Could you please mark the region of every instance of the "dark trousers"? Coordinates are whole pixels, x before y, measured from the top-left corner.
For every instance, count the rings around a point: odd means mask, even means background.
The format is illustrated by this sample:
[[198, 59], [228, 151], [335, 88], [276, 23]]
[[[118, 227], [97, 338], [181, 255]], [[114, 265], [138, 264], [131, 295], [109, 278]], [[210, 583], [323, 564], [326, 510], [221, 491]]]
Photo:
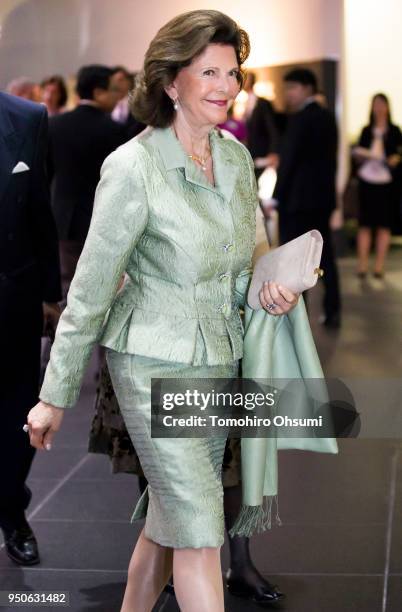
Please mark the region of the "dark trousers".
[[0, 527], [11, 530], [23, 517], [31, 498], [31, 492], [25, 484], [35, 452], [29, 441], [29, 435], [22, 430], [29, 411], [38, 401], [41, 340], [43, 321], [42, 303], [34, 293], [40, 289], [31, 287], [28, 292], [23, 288], [18, 286], [18, 281], [13, 281], [14, 287], [0, 287], [0, 320], [2, 355], [0, 397], [1, 439], [0, 448]]
[[322, 235], [324, 243], [321, 262], [321, 267], [324, 271], [323, 279], [325, 291], [323, 303], [323, 310], [327, 318], [341, 313], [341, 302], [339, 282], [339, 277], [334, 255], [331, 231], [329, 225], [329, 215], [319, 215], [312, 213], [288, 213], [279, 211], [279, 231], [281, 244], [287, 242], [312, 229], [318, 229]]

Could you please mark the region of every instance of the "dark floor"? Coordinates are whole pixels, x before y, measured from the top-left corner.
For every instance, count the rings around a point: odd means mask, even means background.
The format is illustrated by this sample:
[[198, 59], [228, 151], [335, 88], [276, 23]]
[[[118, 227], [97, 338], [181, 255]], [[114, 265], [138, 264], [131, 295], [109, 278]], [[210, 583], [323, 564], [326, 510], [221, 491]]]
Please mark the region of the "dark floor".
[[[402, 612], [402, 440], [342, 440], [338, 456], [317, 455], [294, 451], [282, 452], [280, 458], [280, 510], [283, 526], [252, 539], [253, 557], [260, 571], [287, 593], [287, 599], [280, 609], [292, 612]], [[64, 590], [70, 593], [70, 611], [118, 612], [121, 602], [129, 559], [140, 527], [129, 524], [129, 517], [138, 495], [136, 478], [129, 475], [110, 475], [108, 458], [86, 454], [89, 424], [93, 414], [93, 374], [87, 381], [78, 408], [66, 415], [64, 425], [50, 454], [38, 453], [29, 479], [34, 493], [29, 517], [40, 544], [42, 563], [31, 569], [20, 569], [9, 560], [0, 544], [0, 590]], [[313, 329], [327, 376], [402, 377], [402, 279], [401, 252], [392, 253], [389, 273], [384, 281], [370, 280], [363, 284], [354, 276], [354, 260], [345, 258], [340, 262], [344, 303], [343, 327], [339, 333], [325, 331], [317, 324], [319, 289], [315, 289], [311, 309]], [[257, 606], [227, 595], [226, 611], [233, 612], [258, 610]], [[155, 610], [171, 612], [179, 609], [173, 597], [163, 594]], [[222, 556], [224, 569], [228, 568], [228, 551], [225, 543]]]

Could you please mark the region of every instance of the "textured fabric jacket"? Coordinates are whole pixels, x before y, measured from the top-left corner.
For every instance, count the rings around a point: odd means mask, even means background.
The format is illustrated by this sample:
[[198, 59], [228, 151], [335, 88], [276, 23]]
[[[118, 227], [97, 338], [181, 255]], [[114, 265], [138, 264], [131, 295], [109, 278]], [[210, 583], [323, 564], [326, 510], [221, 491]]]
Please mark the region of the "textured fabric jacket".
[[[244, 146], [213, 129], [210, 134], [215, 186], [208, 182], [201, 169], [189, 159], [170, 127], [163, 129], [149, 128], [111, 154], [104, 162], [95, 198], [94, 210], [89, 232], [68, 296], [67, 306], [60, 320], [40, 398], [59, 407], [70, 407], [76, 402], [85, 368], [95, 342], [115, 350], [160, 359], [197, 365], [195, 357], [196, 341], [201, 339], [205, 344], [207, 364], [228, 363], [243, 356], [243, 331], [238, 307], [243, 304], [251, 270], [250, 266], [255, 240], [255, 212], [258, 201], [252, 160]], [[115, 293], [123, 272], [129, 276], [121, 292]]]

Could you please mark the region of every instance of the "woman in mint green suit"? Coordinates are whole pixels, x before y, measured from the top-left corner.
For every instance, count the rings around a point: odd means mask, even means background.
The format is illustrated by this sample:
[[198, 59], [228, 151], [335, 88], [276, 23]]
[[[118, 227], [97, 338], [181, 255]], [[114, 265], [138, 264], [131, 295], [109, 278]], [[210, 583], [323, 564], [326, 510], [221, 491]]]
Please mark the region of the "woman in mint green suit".
[[[173, 570], [177, 600], [182, 610], [217, 612], [224, 610], [220, 554], [224, 530], [221, 472], [225, 438], [169, 439], [150, 438], [150, 398], [151, 378], [175, 377], [208, 378], [236, 377], [243, 352], [243, 332], [239, 309], [244, 303], [254, 245], [257, 198], [252, 159], [243, 145], [214, 129], [223, 122], [242, 82], [241, 65], [249, 54], [248, 35], [228, 17], [216, 11], [201, 10], [180, 15], [158, 31], [145, 56], [144, 69], [133, 96], [134, 116], [151, 127], [112, 153], [103, 163], [90, 230], [68, 295], [67, 306], [61, 318], [40, 395], [41, 402], [31, 410], [28, 420], [32, 445], [46, 449], [60, 424], [64, 410], [75, 404], [91, 351], [96, 341], [107, 348], [107, 361], [119, 404], [149, 484], [135, 510], [133, 519], [146, 516], [145, 526], [140, 535], [131, 560], [122, 612], [150, 611]], [[261, 304], [274, 316], [290, 311], [298, 297], [271, 282], [260, 294]], [[125, 271], [129, 279], [116, 296], [117, 285]]]

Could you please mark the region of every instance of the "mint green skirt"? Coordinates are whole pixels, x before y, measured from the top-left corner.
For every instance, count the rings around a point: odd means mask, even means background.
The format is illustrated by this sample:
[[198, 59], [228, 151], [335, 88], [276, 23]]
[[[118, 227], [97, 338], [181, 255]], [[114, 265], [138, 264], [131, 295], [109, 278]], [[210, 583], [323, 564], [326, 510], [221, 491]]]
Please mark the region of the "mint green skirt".
[[132, 519], [146, 518], [145, 527], [145, 536], [163, 546], [177, 548], [220, 547], [224, 541], [224, 521], [222, 475], [222, 464], [226, 441], [225, 437], [195, 438], [177, 438], [173, 439], [151, 438], [151, 378], [230, 378], [238, 376], [238, 360], [229, 364], [212, 366], [204, 365], [193, 365], [163, 361], [132, 354], [119, 353], [107, 348], [106, 358], [114, 388], [123, 418], [149, 484], [137, 504]]

